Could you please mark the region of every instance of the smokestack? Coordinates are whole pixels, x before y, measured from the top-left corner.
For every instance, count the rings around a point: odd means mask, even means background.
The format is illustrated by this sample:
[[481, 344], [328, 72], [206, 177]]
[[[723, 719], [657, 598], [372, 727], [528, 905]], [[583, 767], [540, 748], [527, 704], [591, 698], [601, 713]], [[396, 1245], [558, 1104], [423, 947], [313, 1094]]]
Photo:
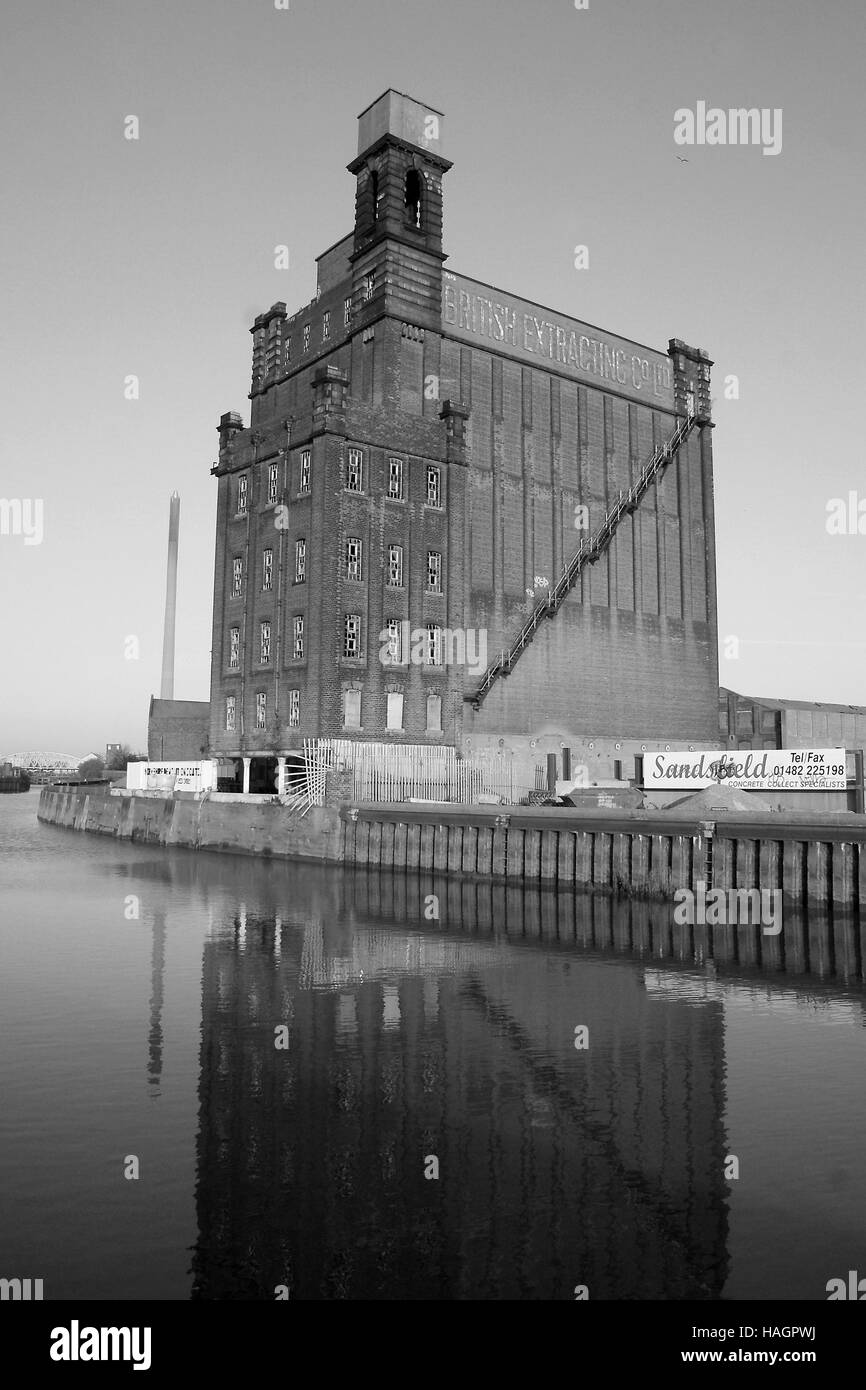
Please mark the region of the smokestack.
[[161, 688], [160, 695], [162, 699], [173, 699], [174, 689], [175, 628], [176, 606], [177, 566], [180, 498], [176, 490], [170, 497], [170, 506], [164, 635]]

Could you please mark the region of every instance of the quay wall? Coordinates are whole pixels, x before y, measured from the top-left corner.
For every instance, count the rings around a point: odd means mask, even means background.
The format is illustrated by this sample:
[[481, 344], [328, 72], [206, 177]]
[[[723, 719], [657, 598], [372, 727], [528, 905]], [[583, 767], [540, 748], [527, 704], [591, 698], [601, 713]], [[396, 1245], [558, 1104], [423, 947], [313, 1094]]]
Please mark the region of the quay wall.
[[778, 888], [791, 900], [858, 911], [866, 906], [866, 818], [841, 814], [817, 820], [806, 815], [764, 816], [714, 822], [709, 836], [706, 822], [672, 818], [670, 813], [540, 808], [495, 808], [401, 804], [313, 807], [304, 816], [270, 801], [230, 797], [209, 799], [112, 790], [106, 787], [58, 786], [41, 790], [39, 820], [73, 829], [93, 831], [145, 843], [349, 864], [360, 867], [416, 871], [503, 883], [570, 886], [629, 896], [668, 899], [680, 888]]
[[303, 817], [270, 800], [202, 799], [153, 793], [131, 793], [100, 786], [43, 787], [37, 812], [39, 820], [72, 829], [96, 832], [142, 843], [307, 860], [339, 862], [342, 858], [343, 827], [335, 807], [313, 807]]
[[407, 869], [508, 883], [567, 885], [639, 897], [671, 899], [676, 889], [697, 887], [782, 889], [784, 897], [818, 906], [836, 905], [853, 911], [866, 906], [866, 819], [842, 814], [826, 817], [820, 825], [806, 815], [714, 821], [712, 838], [703, 833], [704, 822], [673, 819], [670, 813], [595, 811], [572, 812], [528, 807], [506, 814], [472, 808], [417, 808], [371, 806], [341, 809], [347, 824], [343, 862], [365, 867]]

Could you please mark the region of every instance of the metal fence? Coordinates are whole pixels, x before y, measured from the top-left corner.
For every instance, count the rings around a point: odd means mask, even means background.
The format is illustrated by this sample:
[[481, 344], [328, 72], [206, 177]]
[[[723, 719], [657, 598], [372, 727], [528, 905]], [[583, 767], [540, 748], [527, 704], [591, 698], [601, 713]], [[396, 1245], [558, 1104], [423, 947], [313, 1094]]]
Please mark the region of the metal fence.
[[322, 739], [308, 741], [316, 745], [315, 752], [304, 743], [308, 769], [312, 760], [325, 766], [344, 769], [352, 773], [352, 798], [357, 801], [404, 801], [411, 799], [462, 802], [471, 802], [483, 797], [500, 798], [510, 804], [527, 789], [515, 787], [512, 756], [492, 750], [482, 750], [467, 756], [458, 756], [456, 748]]

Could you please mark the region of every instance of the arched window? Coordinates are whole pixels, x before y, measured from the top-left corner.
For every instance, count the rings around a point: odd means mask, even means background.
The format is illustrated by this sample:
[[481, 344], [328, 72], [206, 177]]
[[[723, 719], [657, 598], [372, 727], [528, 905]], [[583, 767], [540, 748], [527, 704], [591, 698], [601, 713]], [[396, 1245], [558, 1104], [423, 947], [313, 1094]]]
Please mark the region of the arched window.
[[406, 210], [406, 218], [410, 226], [416, 229], [422, 229], [422, 192], [423, 184], [421, 175], [417, 169], [411, 168], [406, 172], [404, 202]]

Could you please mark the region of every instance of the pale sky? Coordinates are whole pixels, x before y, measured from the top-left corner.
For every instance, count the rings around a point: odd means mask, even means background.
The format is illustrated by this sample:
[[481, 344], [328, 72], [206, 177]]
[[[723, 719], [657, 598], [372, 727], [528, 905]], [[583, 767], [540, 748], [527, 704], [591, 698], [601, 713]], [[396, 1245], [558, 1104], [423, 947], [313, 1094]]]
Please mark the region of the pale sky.
[[[592, 0], [586, 12], [567, 0], [292, 0], [286, 12], [263, 0], [81, 0], [69, 6], [5, 0], [0, 74], [3, 162], [0, 498], [42, 500], [42, 544], [0, 534], [3, 676], [0, 692], [0, 753], [41, 748], [80, 755], [114, 740], [144, 747], [149, 696], [159, 692], [169, 493], [182, 495], [175, 696], [208, 699], [218, 420], [229, 409], [248, 419], [252, 318], [278, 299], [292, 311], [312, 298], [316, 256], [352, 229], [357, 114], [390, 86], [445, 112], [445, 242], [449, 268], [662, 350], [672, 336], [708, 350], [714, 361], [714, 444], [720, 635], [740, 638], [739, 660], [721, 660], [721, 682], [748, 694], [866, 705], [866, 535], [828, 535], [827, 502], [854, 492], [866, 503], [866, 470], [857, 418], [866, 379], [863, 249], [866, 8], [860, 0], [821, 5], [798, 0]], [[782, 153], [766, 157], [759, 146], [676, 146], [674, 112], [698, 105], [782, 109]], [[274, 270], [274, 246], [289, 245], [291, 269]], [[575, 245], [589, 246], [590, 269], [574, 270]], [[123, 139], [126, 116], [139, 117], [140, 140]], [[739, 377], [739, 400], [722, 399], [727, 375]], [[124, 378], [139, 377], [140, 399], [124, 399]]]

